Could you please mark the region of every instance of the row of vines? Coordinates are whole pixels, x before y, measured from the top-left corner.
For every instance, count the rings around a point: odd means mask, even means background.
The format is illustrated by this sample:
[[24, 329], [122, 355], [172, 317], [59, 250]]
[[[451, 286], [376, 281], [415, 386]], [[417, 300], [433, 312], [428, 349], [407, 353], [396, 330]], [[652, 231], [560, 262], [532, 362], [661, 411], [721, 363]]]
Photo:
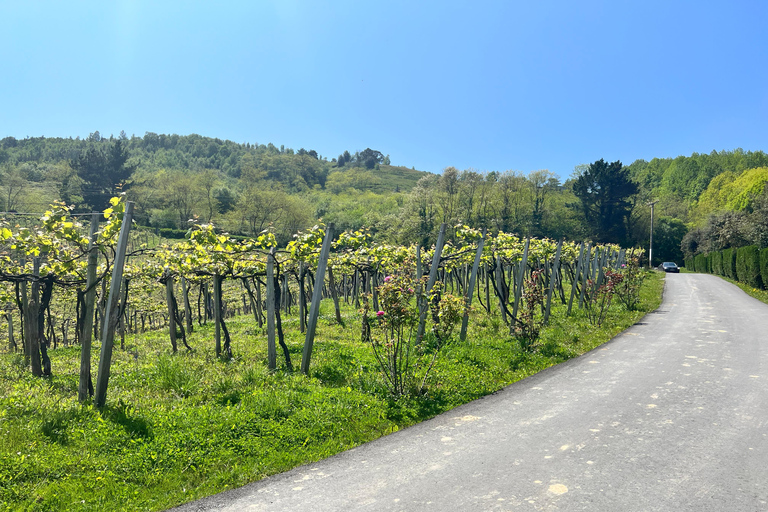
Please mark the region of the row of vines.
[[[471, 310], [498, 315], [524, 350], [535, 350], [540, 331], [550, 318], [552, 301], [560, 301], [569, 316], [574, 308], [583, 309], [594, 324], [601, 324], [615, 296], [631, 309], [637, 305], [643, 274], [638, 265], [642, 255], [639, 251], [626, 252], [617, 246], [522, 238], [502, 232], [493, 235], [464, 226], [442, 227], [434, 247], [398, 246], [375, 243], [366, 231], [335, 232], [333, 225], [321, 225], [297, 234], [285, 248], [278, 248], [274, 235], [267, 230], [254, 239], [234, 240], [208, 224], [193, 225], [184, 241], [150, 247], [131, 229], [132, 203], [114, 197], [107, 211], [80, 218], [64, 205], [54, 205], [34, 227], [22, 227], [5, 221], [0, 228], [0, 302], [5, 312], [7, 345], [10, 351], [22, 350], [30, 372], [41, 377], [53, 373], [48, 352], [60, 345], [80, 344], [82, 354], [78, 395], [81, 401], [92, 399], [97, 407], [105, 405], [113, 346], [117, 337], [123, 350], [125, 334], [167, 328], [170, 351], [213, 350], [218, 358], [231, 358], [236, 350], [227, 328], [227, 317], [244, 314], [253, 315], [255, 342], [268, 344], [267, 367], [295, 369], [284, 336], [284, 315], [298, 315], [298, 329], [306, 336], [299, 370], [308, 375], [321, 299], [332, 299], [338, 328], [353, 328], [342, 314], [341, 302], [360, 310], [360, 338], [371, 346], [389, 389], [396, 395], [422, 391], [440, 348], [454, 337], [465, 340]], [[188, 333], [208, 322], [215, 323], [215, 334], [210, 347], [191, 346]], [[101, 341], [96, 384], [92, 379], [91, 345], [93, 339]]]

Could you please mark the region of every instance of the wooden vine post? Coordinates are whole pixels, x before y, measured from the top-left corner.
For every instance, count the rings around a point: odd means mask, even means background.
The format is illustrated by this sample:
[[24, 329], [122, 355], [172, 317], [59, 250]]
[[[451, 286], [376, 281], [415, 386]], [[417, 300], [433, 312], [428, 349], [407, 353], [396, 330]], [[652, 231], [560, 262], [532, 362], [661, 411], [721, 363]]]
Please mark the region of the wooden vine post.
[[470, 308], [473, 297], [473, 293], [476, 282], [477, 275], [482, 255], [486, 232], [483, 228], [482, 238], [478, 241], [478, 246], [473, 264], [468, 286], [464, 294], [466, 305], [465, 303], [465, 308], [460, 335], [460, 340], [465, 341], [466, 339]]
[[89, 249], [86, 273], [86, 290], [84, 300], [84, 311], [80, 335], [81, 351], [81, 359], [78, 390], [78, 399], [82, 402], [88, 399], [93, 392], [91, 373], [91, 353], [96, 294], [98, 251], [96, 246], [97, 234], [100, 213], [92, 213], [89, 237]]
[[302, 356], [301, 372], [309, 376], [310, 363], [319, 311], [322, 294], [322, 289], [332, 240], [334, 233], [334, 224], [330, 223], [327, 227], [320, 254], [317, 270], [315, 274], [315, 282], [309, 316]]
[[113, 348], [114, 336], [117, 320], [117, 312], [123, 273], [125, 262], [125, 257], [134, 206], [134, 202], [128, 201], [125, 206], [125, 211], [117, 245], [109, 295], [106, 305], [103, 319], [102, 338], [102, 343], [94, 401], [94, 405], [99, 408], [103, 407], [106, 402], [106, 396], [111, 367], [111, 360]]

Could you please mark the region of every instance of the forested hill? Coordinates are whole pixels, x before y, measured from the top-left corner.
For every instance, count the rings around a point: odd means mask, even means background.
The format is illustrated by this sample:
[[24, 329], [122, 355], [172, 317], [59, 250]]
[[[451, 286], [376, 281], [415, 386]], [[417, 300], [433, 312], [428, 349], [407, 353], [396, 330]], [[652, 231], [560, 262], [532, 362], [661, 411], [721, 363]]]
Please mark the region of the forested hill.
[[295, 233], [319, 221], [334, 222], [340, 230], [367, 228], [379, 239], [403, 243], [432, 243], [440, 223], [461, 224], [521, 235], [618, 243], [647, 248], [650, 230], [650, 202], [655, 202], [654, 253], [658, 258], [681, 261], [685, 255], [747, 244], [768, 245], [768, 155], [761, 151], [733, 150], [636, 161], [628, 165], [600, 160], [576, 166], [573, 175], [564, 182], [547, 169], [530, 172], [458, 170], [450, 166], [439, 175], [391, 165], [389, 156], [371, 148], [354, 152], [346, 151], [329, 159], [316, 151], [228, 141], [196, 135], [181, 136], [147, 133], [142, 137], [101, 137], [97, 131], [85, 139], [6, 137], [0, 141], [0, 210], [38, 212], [59, 199], [82, 210], [102, 209], [110, 196], [125, 191], [136, 204], [137, 222], [178, 235], [188, 228], [190, 219], [211, 223], [233, 234], [251, 235], [270, 227], [284, 243]]
[[148, 132], [142, 137], [127, 137], [123, 131], [119, 137], [102, 137], [97, 130], [86, 139], [74, 138], [36, 138], [16, 139], [10, 136], [0, 140], [0, 162], [50, 164], [72, 163], [90, 150], [104, 150], [111, 144], [120, 143], [128, 158], [127, 163], [142, 172], [154, 172], [164, 169], [184, 169], [194, 172], [209, 169], [219, 171], [223, 177], [238, 178], [253, 168], [263, 170], [267, 178], [281, 183], [290, 191], [298, 192], [319, 185], [324, 188], [328, 177], [335, 169], [360, 167], [368, 170], [377, 169], [376, 175], [379, 179], [370, 180], [368, 175], [359, 185], [382, 192], [389, 187], [409, 190], [425, 173], [402, 167], [390, 166], [389, 155], [369, 149], [351, 154], [347, 151], [329, 160], [312, 150], [277, 147], [271, 143], [265, 144], [238, 143], [194, 134], [185, 136], [159, 134]]
[[390, 164], [390, 156], [369, 148], [352, 153], [348, 150], [330, 159], [311, 149], [294, 149], [268, 144], [240, 143], [197, 135], [167, 135], [148, 132], [142, 137], [121, 135], [107, 138], [94, 131], [88, 138], [5, 138], [0, 140], [1, 210], [37, 211], [56, 199], [77, 205], [79, 210], [102, 209], [111, 195], [126, 190], [137, 205], [137, 220], [143, 224], [163, 228], [186, 229], [189, 219], [196, 217], [205, 221], [214, 221], [232, 232], [245, 233], [271, 226], [284, 235], [313, 224], [321, 216], [346, 228], [376, 224], [384, 214], [396, 209], [399, 203], [391, 196], [407, 193], [428, 173]]

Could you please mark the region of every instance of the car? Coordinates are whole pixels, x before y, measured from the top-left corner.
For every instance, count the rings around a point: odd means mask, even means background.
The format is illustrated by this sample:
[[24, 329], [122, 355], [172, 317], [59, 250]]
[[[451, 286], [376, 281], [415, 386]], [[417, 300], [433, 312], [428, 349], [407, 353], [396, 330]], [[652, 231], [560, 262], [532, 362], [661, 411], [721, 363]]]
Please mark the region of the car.
[[676, 263], [672, 262], [664, 262], [659, 268], [659, 269], [665, 271], [663, 272], [679, 273], [680, 270]]

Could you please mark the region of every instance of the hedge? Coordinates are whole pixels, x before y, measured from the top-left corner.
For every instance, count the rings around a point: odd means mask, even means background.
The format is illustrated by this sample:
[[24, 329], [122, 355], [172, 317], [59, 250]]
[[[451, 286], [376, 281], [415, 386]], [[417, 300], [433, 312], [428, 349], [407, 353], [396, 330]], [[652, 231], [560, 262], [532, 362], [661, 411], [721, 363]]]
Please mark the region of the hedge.
[[723, 275], [723, 257], [722, 252], [718, 251], [709, 254], [712, 273], [718, 275]]
[[708, 255], [704, 254], [700, 254], [694, 257], [695, 272], [709, 272]]
[[760, 251], [760, 270], [763, 286], [768, 290], [768, 248], [765, 248]]
[[758, 247], [754, 245], [741, 247], [736, 250], [736, 262], [738, 281], [754, 288], [762, 288], [762, 281], [760, 275], [760, 266], [759, 251]]
[[722, 255], [723, 275], [730, 278], [735, 280], [737, 279], [736, 268], [736, 251], [731, 248], [722, 251]]

